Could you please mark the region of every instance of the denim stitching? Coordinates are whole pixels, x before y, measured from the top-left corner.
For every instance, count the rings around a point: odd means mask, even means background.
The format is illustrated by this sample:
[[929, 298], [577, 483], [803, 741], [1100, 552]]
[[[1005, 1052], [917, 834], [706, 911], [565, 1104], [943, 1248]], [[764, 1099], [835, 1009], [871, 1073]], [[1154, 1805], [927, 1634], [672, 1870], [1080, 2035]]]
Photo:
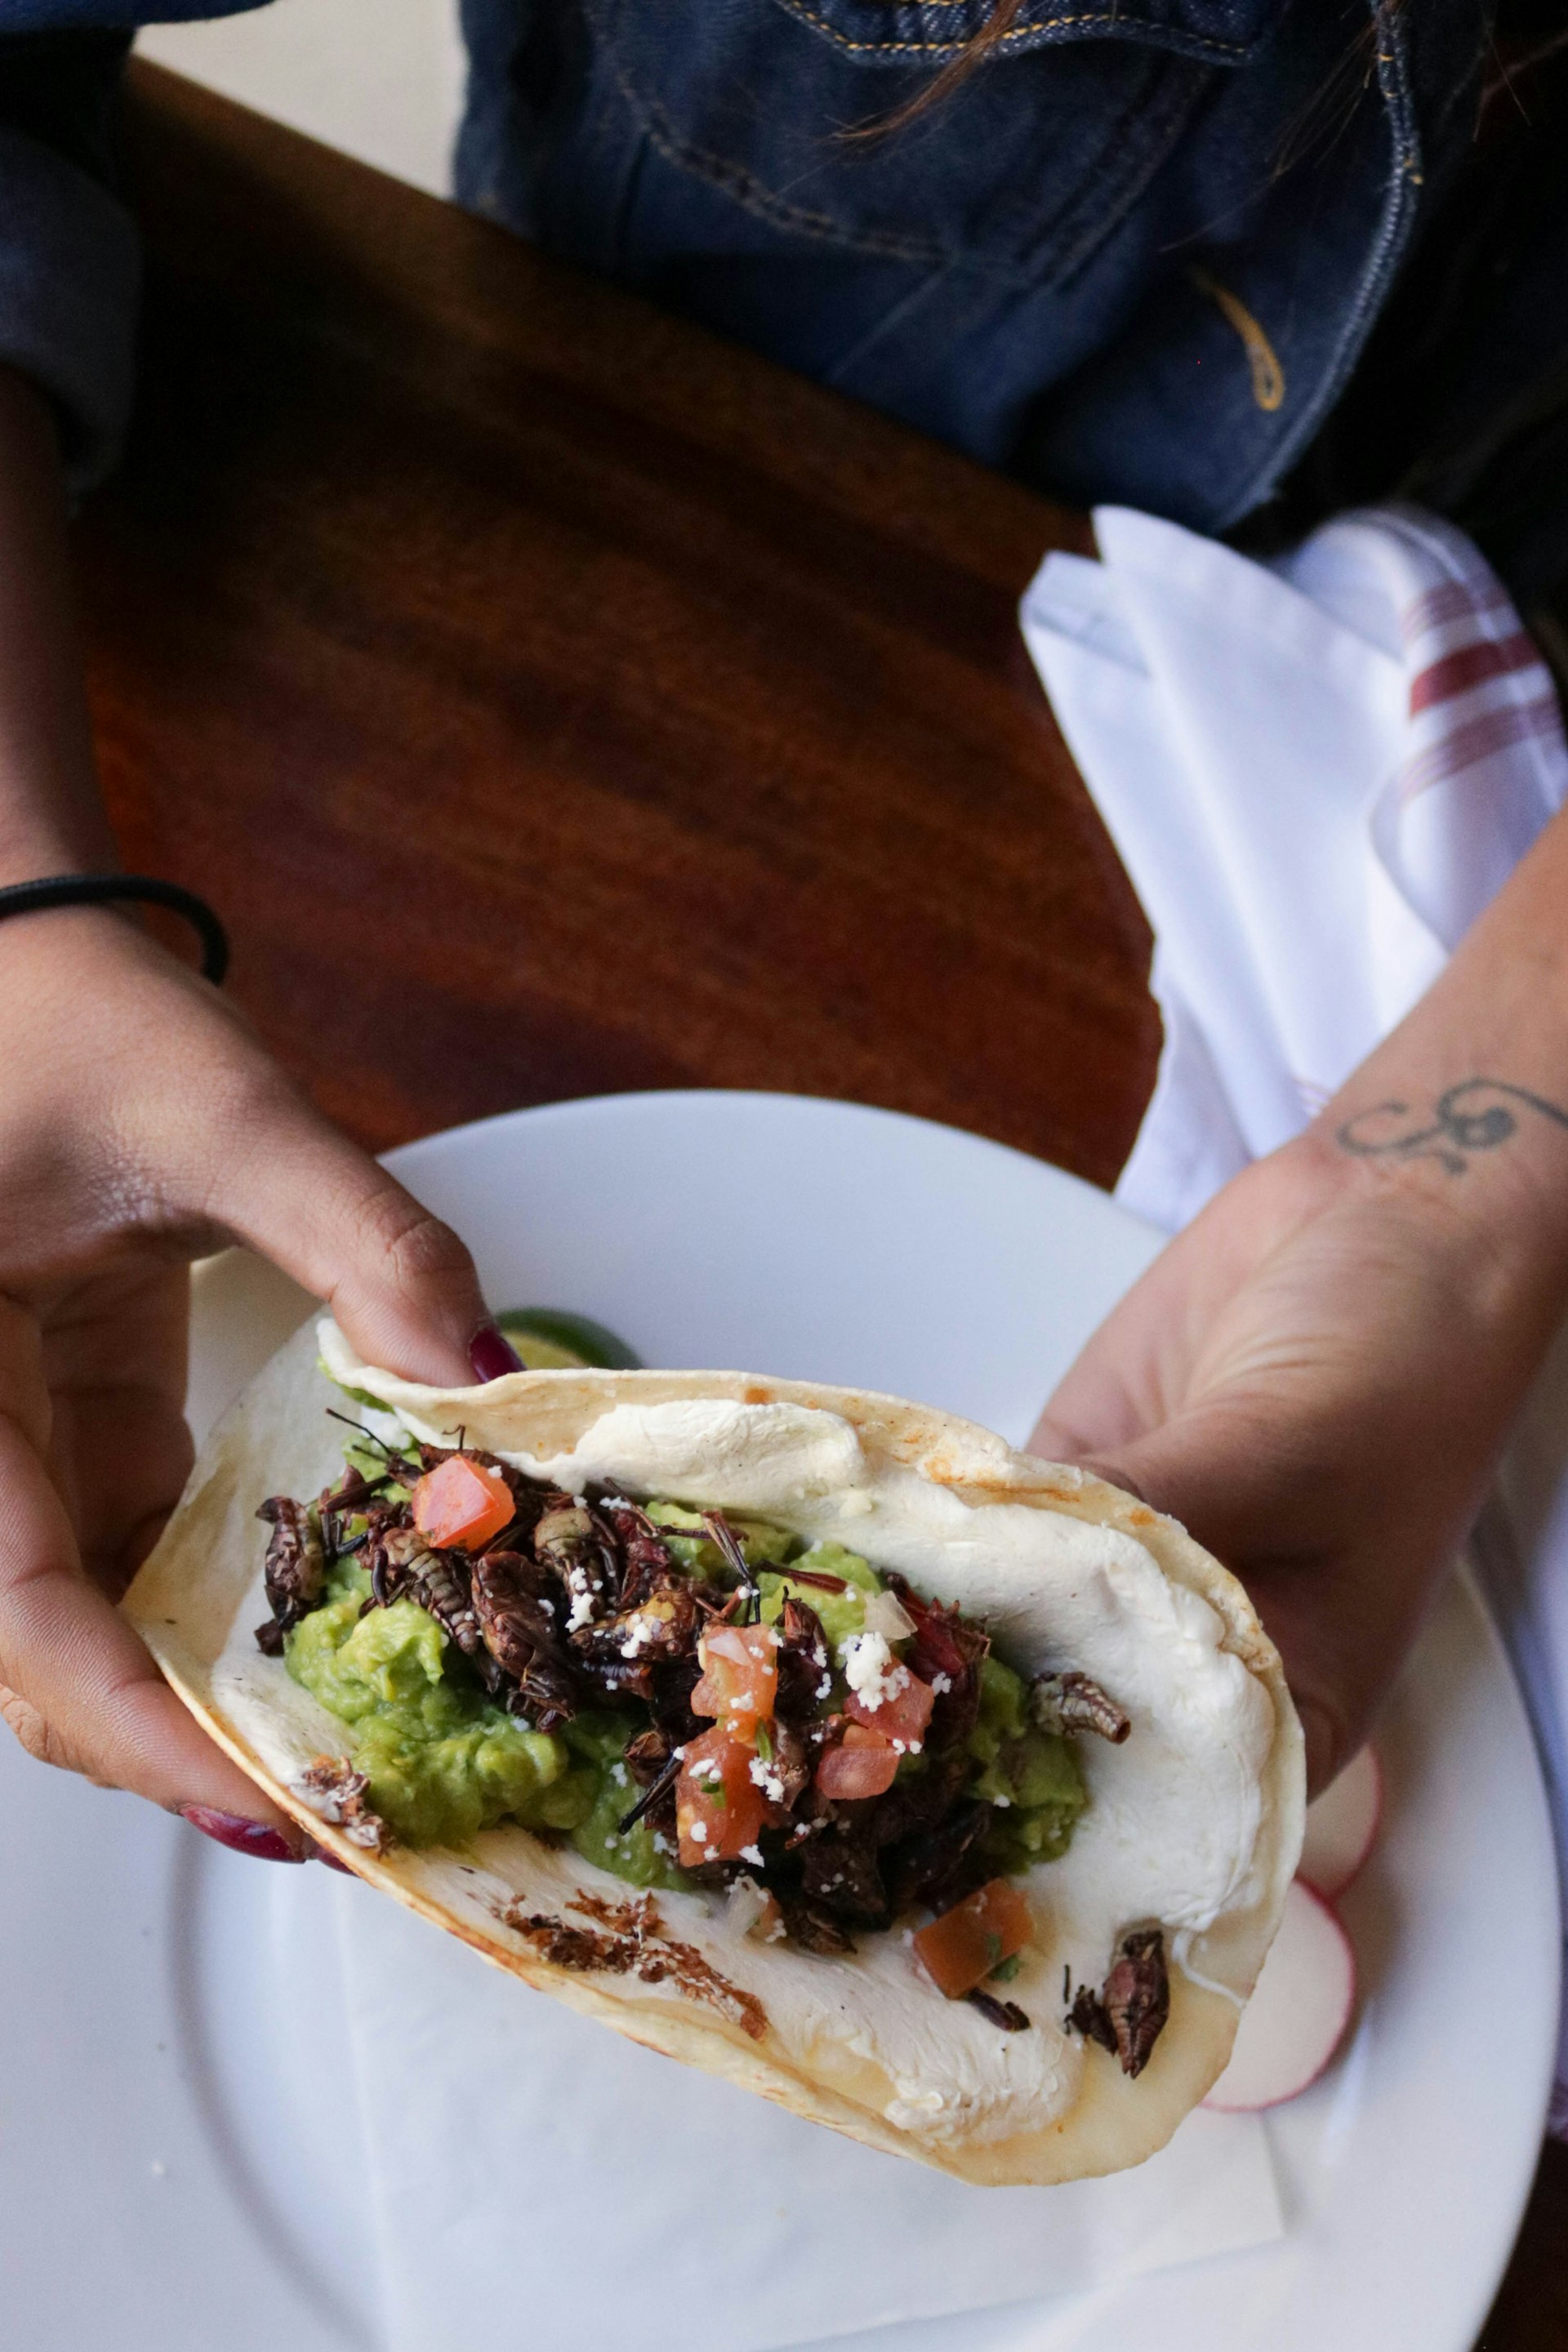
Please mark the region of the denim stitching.
[[[733, 161], [689, 146], [678, 136], [660, 105], [647, 97], [629, 78], [613, 37], [604, 43], [620, 94], [658, 154], [675, 168], [684, 170], [715, 186], [755, 217], [825, 242], [903, 262], [931, 266], [944, 263], [952, 257], [948, 249], [926, 240], [900, 237], [894, 232], [851, 231], [829, 215], [808, 211], [764, 190]], [[994, 272], [1009, 283], [1016, 278], [1016, 268]]]
[[[785, 0], [792, 13], [826, 35], [834, 43], [847, 51], [886, 55], [901, 54], [961, 53], [966, 43], [952, 39], [928, 41], [867, 41], [852, 39], [838, 31], [828, 19], [804, 4], [804, 0]], [[1128, 26], [1130, 20], [1121, 9], [1066, 14], [1033, 22], [1000, 37], [988, 52], [992, 56], [1018, 46], [1042, 33], [1075, 26]], [[1221, 41], [1208, 36], [1184, 33], [1183, 39], [1194, 50], [1218, 57], [1244, 58], [1249, 54], [1248, 44]], [[963, 0], [935, 0], [935, 5], [963, 5]], [[1136, 29], [1147, 33], [1151, 28], [1138, 25]]]
[[1229, 530], [1265, 498], [1299, 457], [1343, 389], [1407, 247], [1423, 181], [1419, 123], [1410, 87], [1404, 35], [1398, 16], [1398, 0], [1370, 0], [1370, 12], [1378, 38], [1376, 79], [1390, 143], [1392, 169], [1370, 255], [1363, 267], [1331, 363], [1314, 385], [1312, 397], [1296, 417], [1293, 430], [1280, 436], [1255, 470], [1252, 479], [1213, 526], [1218, 532]]
[[913, 264], [938, 265], [950, 257], [946, 248], [888, 232], [850, 230], [829, 215], [805, 211], [763, 190], [734, 162], [689, 147], [672, 136], [667, 123], [645, 105], [638, 108], [635, 95], [623, 85], [623, 93], [641, 115], [647, 138], [664, 160], [716, 187], [756, 218], [826, 242]]
[[[888, 231], [851, 229], [830, 215], [806, 210], [763, 188], [734, 161], [692, 146], [680, 138], [663, 108], [631, 79], [614, 37], [606, 35], [604, 46], [620, 94], [661, 159], [715, 187], [754, 217], [822, 242], [913, 265], [945, 266], [957, 261], [995, 283], [1019, 289], [1063, 279], [1082, 266], [1125, 215], [1167, 153], [1172, 128], [1177, 132], [1191, 111], [1192, 94], [1183, 89], [1171, 92], [1173, 102], [1157, 119], [1152, 152], [1140, 170], [1129, 175], [1124, 198], [1101, 215], [1064, 257], [1047, 262], [1042, 281], [1041, 241], [1047, 236], [1062, 240], [1058, 225], [1046, 224], [1025, 252], [995, 260], [984, 250], [962, 244], [948, 247]], [[1153, 99], [1143, 99], [1131, 105], [1121, 121], [1136, 126], [1157, 110]], [[1070, 237], [1072, 206], [1069, 199], [1066, 236]], [[946, 0], [946, 5], [965, 5], [967, 0]]]

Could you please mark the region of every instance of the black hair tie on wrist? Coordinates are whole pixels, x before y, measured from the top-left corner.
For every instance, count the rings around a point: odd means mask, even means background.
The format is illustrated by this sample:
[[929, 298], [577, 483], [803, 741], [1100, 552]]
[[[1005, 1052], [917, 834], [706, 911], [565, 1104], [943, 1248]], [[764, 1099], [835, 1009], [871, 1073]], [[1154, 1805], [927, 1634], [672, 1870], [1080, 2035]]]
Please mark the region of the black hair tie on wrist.
[[118, 874], [79, 874], [46, 877], [0, 888], [0, 919], [70, 906], [92, 906], [120, 902], [149, 903], [165, 907], [191, 922], [202, 941], [202, 974], [215, 985], [222, 985], [229, 961], [229, 941], [223, 923], [206, 901], [180, 886], [157, 877]]

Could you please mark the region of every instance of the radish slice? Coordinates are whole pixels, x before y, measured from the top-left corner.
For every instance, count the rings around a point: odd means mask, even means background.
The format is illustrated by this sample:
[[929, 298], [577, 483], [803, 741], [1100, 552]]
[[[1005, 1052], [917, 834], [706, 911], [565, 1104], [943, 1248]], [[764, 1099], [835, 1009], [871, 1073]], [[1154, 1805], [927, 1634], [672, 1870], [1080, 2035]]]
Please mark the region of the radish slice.
[[1244, 2012], [1229, 2063], [1203, 2103], [1207, 2109], [1245, 2113], [1271, 2106], [1295, 2097], [1320, 2077], [1337, 2050], [1352, 2013], [1355, 1991], [1355, 1963], [1350, 1941], [1329, 1905], [1299, 1880], [1289, 1890], [1279, 1932], [1267, 1957], [1258, 1985]]
[[1384, 1798], [1383, 1774], [1375, 1750], [1368, 1745], [1344, 1768], [1333, 1782], [1307, 1810], [1304, 1844], [1297, 1873], [1319, 1894], [1333, 1901], [1358, 1874], [1375, 1841], [1382, 1816]]

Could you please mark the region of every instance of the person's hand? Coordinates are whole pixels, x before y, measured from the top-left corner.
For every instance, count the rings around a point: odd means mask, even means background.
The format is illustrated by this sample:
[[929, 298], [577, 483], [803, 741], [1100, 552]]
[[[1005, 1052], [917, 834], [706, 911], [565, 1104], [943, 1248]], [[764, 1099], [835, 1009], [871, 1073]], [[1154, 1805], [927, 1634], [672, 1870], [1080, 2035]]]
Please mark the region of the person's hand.
[[509, 1349], [488, 1322], [473, 1266], [460, 1241], [302, 1099], [219, 995], [114, 914], [59, 911], [0, 924], [0, 1707], [34, 1755], [143, 1794], [246, 1849], [283, 1858], [306, 1843], [197, 1726], [112, 1604], [154, 1540], [188, 1473], [192, 1450], [183, 1419], [190, 1259], [237, 1238], [247, 1242], [329, 1303], [364, 1358], [429, 1381], [458, 1384], [503, 1368]]
[[1527, 1246], [1527, 1218], [1479, 1216], [1480, 1178], [1457, 1182], [1437, 1165], [1393, 1168], [1355, 1160], [1316, 1132], [1242, 1173], [1177, 1237], [1095, 1335], [1056, 1391], [1030, 1443], [1037, 1454], [1082, 1462], [1175, 1517], [1245, 1581], [1282, 1654], [1306, 1733], [1310, 1788], [1320, 1790], [1358, 1747], [1415, 1633], [1426, 1598], [1471, 1525], [1503, 1440], [1560, 1313], [1559, 1279]]

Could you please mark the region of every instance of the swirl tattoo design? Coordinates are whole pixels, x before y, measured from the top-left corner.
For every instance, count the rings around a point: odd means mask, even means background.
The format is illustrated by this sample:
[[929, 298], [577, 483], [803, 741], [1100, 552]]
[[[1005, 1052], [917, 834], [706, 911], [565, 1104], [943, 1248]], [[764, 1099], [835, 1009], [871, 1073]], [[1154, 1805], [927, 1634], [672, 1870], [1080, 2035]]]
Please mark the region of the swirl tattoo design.
[[[1346, 1152], [1363, 1157], [1391, 1157], [1400, 1161], [1434, 1157], [1451, 1176], [1466, 1173], [1472, 1155], [1498, 1148], [1518, 1132], [1521, 1112], [1531, 1112], [1568, 1129], [1568, 1111], [1523, 1087], [1478, 1075], [1449, 1087], [1436, 1101], [1430, 1123], [1392, 1134], [1377, 1131], [1377, 1122], [1408, 1119], [1415, 1115], [1405, 1101], [1390, 1100], [1356, 1114], [1336, 1130], [1336, 1141]], [[1473, 1102], [1477, 1095], [1493, 1097], [1478, 1106]]]

